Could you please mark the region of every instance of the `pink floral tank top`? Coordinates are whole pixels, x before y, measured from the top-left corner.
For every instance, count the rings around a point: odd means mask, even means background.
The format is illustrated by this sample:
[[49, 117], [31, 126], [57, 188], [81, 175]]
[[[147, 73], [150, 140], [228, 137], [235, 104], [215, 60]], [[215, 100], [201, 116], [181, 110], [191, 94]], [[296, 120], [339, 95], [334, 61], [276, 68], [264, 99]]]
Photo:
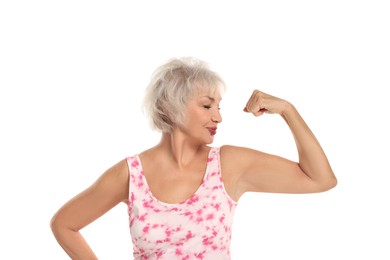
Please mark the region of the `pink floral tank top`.
[[130, 188], [128, 208], [131, 234], [133, 245], [133, 255], [136, 260], [149, 260], [153, 259], [166, 260], [173, 260], [177, 259], [184, 260], [198, 259], [209, 260], [225, 260], [230, 259], [230, 247], [232, 220], [237, 203], [229, 197], [225, 190], [221, 177], [219, 148], [213, 147], [209, 152], [206, 170], [202, 183], [196, 192], [187, 200], [177, 204], [164, 203], [155, 198], [151, 192], [144, 175], [139, 157], [135, 155], [127, 158], [130, 174]]

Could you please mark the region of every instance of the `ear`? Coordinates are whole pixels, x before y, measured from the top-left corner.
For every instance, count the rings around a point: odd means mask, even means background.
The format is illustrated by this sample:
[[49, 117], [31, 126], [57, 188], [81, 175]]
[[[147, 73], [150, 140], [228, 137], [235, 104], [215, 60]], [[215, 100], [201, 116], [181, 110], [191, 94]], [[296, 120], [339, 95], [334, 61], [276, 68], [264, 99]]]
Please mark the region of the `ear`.
[[166, 101], [162, 101], [164, 102], [160, 102], [159, 111], [160, 109], [160, 116], [162, 120], [166, 123], [171, 126], [173, 126], [174, 122], [172, 114], [167, 107], [169, 107], [170, 106], [168, 102]]

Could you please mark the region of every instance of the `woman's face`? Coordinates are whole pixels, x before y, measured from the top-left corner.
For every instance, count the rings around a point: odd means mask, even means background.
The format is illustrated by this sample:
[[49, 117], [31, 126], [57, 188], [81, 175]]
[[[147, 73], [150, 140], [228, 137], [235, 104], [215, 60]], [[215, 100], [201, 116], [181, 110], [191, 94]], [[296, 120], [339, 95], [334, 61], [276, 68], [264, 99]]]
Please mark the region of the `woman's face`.
[[222, 119], [219, 109], [219, 105], [221, 100], [221, 96], [219, 91], [210, 92], [207, 88], [200, 88], [188, 101], [184, 115], [182, 124], [178, 128], [185, 134], [189, 137], [193, 138], [197, 141], [202, 143], [209, 144], [213, 142], [214, 136], [217, 132], [217, 128]]

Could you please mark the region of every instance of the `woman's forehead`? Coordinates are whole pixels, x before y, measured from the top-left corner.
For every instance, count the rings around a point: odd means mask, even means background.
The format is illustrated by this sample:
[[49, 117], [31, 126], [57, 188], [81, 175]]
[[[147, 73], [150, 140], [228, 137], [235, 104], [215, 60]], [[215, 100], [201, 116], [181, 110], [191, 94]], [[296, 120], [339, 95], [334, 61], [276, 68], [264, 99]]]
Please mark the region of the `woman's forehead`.
[[193, 97], [193, 98], [198, 99], [204, 99], [209, 100], [215, 102], [220, 102], [221, 98], [222, 99], [221, 95], [218, 90], [213, 91], [209, 91], [205, 90], [203, 91], [198, 91]]
[[220, 100], [222, 95], [221, 92], [221, 86], [217, 85], [203, 84], [197, 84], [196, 88], [193, 94], [193, 96], [198, 98], [207, 97], [211, 98], [215, 100]]

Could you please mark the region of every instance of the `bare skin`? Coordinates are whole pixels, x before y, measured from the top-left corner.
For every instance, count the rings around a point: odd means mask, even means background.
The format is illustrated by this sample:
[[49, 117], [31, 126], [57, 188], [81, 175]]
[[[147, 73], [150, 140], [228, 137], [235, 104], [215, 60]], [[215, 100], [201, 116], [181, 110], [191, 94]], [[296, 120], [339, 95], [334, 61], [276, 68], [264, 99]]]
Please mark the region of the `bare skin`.
[[[226, 191], [233, 200], [237, 201], [245, 192], [306, 193], [322, 192], [332, 188], [336, 185], [337, 181], [325, 154], [317, 140], [293, 105], [286, 101], [259, 91], [255, 90], [245, 106], [244, 111], [257, 117], [265, 113], [279, 114], [286, 122], [290, 128], [296, 144], [300, 161], [294, 162], [278, 156], [243, 147], [223, 145], [220, 150], [221, 158], [221, 171]], [[207, 158], [218, 124], [222, 121], [218, 106], [221, 99], [218, 93], [211, 95], [207, 92], [201, 91], [188, 102], [185, 120], [180, 126], [176, 126], [171, 133], [163, 133], [159, 144], [141, 153], [140, 157], [147, 182], [154, 196], [158, 199], [167, 203], [178, 203], [187, 199], [198, 189], [204, 176]], [[100, 178], [87, 189], [76, 196], [59, 209], [52, 219], [51, 228], [58, 242], [72, 259], [98, 259], [79, 231], [121, 202], [127, 203], [129, 192], [129, 175], [126, 161], [122, 160], [102, 174]]]

